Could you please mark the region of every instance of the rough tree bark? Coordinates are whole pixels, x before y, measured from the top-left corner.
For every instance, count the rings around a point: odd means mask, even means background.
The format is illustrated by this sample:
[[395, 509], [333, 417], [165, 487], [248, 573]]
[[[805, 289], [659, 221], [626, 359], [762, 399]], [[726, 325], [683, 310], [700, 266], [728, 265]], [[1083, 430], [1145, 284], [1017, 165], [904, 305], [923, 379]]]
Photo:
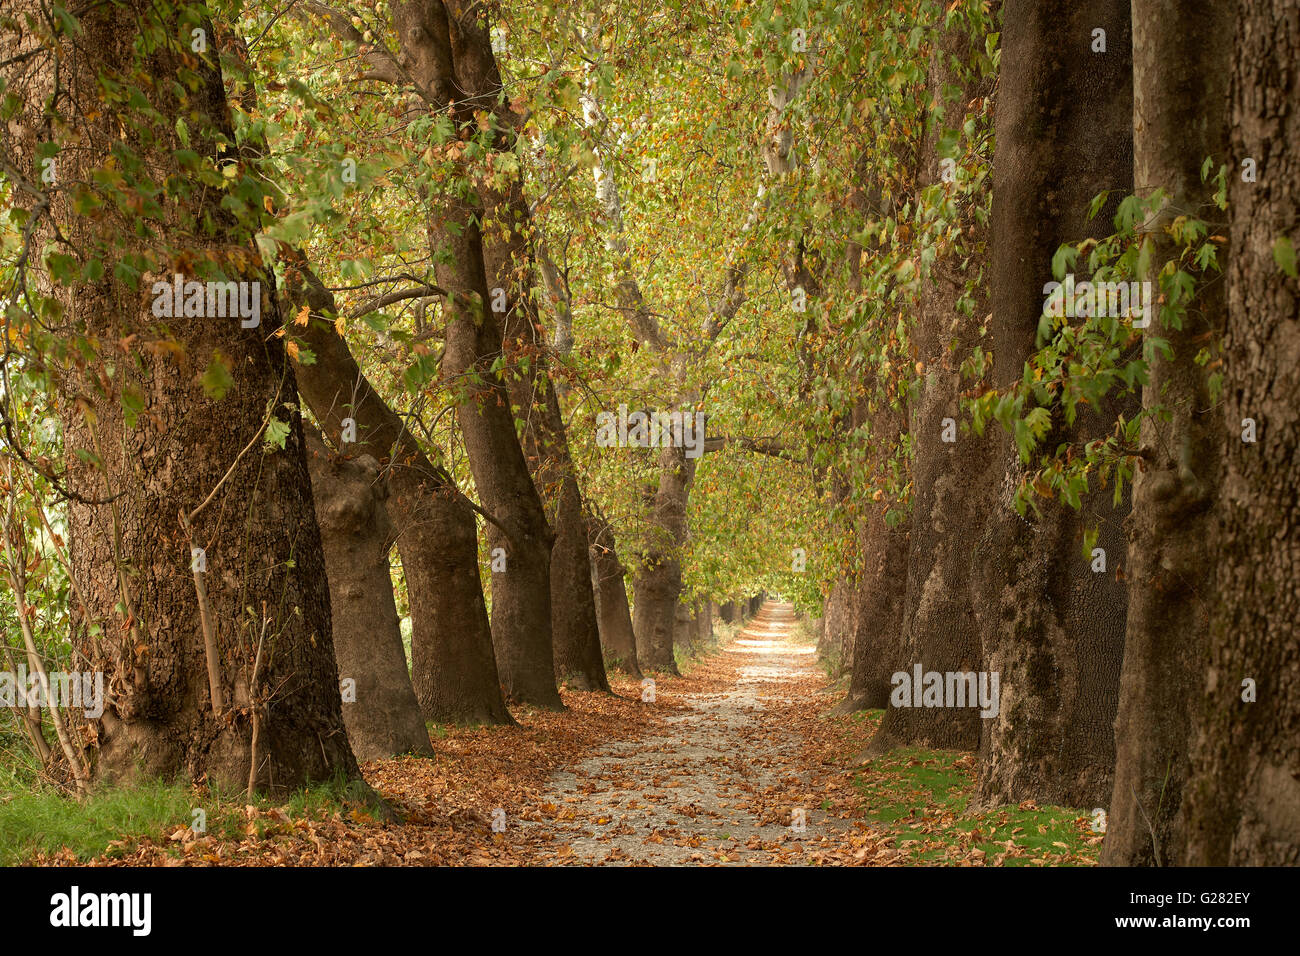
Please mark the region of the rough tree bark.
[[452, 260], [437, 267], [438, 282], [450, 293], [443, 364], [444, 379], [457, 396], [457, 417], [482, 505], [492, 515], [487, 534], [493, 550], [504, 549], [506, 569], [493, 575], [491, 620], [498, 667], [509, 699], [553, 709], [563, 708], [556, 686], [552, 642], [550, 558], [554, 537], [515, 432], [508, 391], [493, 362], [500, 353], [501, 331], [491, 312], [477, 220], [482, 213], [458, 198], [448, 196], [435, 203], [430, 227], [432, 247], [450, 250]]
[[[882, 496], [861, 504], [854, 529], [858, 571], [847, 596], [851, 669], [849, 693], [836, 709], [840, 713], [887, 706], [891, 675], [900, 656], [910, 520], [903, 502]], [[908, 426], [903, 396], [891, 394], [891, 382], [872, 373], [838, 431], [865, 434], [868, 447], [861, 453], [867, 462], [866, 474], [873, 479], [887, 474]], [[914, 177], [902, 172], [894, 182], [872, 171], [864, 159], [859, 158], [858, 174], [873, 177], [867, 182], [859, 180], [849, 197], [849, 204], [866, 218], [879, 217], [885, 210], [896, 212], [913, 197]], [[855, 300], [861, 298], [862, 282], [860, 265], [863, 249], [855, 240], [848, 243], [849, 288]], [[875, 323], [893, 322], [893, 295], [886, 295], [886, 302], [868, 305]], [[844, 497], [852, 496], [854, 476], [834, 476], [833, 492]], [[917, 164], [904, 154], [898, 157], [901, 170]], [[886, 517], [892, 510], [896, 523], [891, 527]], [[858, 497], [865, 498], [865, 489], [858, 489]]]
[[[979, 669], [981, 652], [970, 581], [973, 550], [968, 530], [981, 524], [990, 492], [991, 436], [944, 435], [961, 420], [961, 364], [978, 343], [986, 304], [980, 293], [965, 313], [958, 306], [971, 280], [978, 282], [986, 262], [980, 251], [988, 233], [967, 208], [955, 207], [962, 248], [939, 248], [920, 298], [917, 320], [912, 333], [924, 377], [909, 404], [909, 428], [913, 441], [912, 485], [914, 489], [900, 628], [900, 654], [885, 667], [910, 672], [918, 662], [925, 671], [971, 672]], [[960, 18], [941, 33], [932, 58], [928, 83], [930, 109], [920, 187], [943, 183], [938, 145], [944, 130], [960, 130], [967, 116], [967, 104], [990, 94], [991, 80], [981, 75], [973, 57], [983, 51], [984, 37], [971, 37], [969, 24]], [[980, 718], [977, 708], [890, 707], [871, 746], [877, 753], [903, 745], [976, 751], [980, 736]]]
[[[983, 531], [973, 579], [984, 668], [1000, 674], [1000, 714], [983, 721], [975, 808], [1031, 800], [1071, 806], [1097, 806], [1111, 794], [1115, 719], [1126, 610], [1126, 591], [1117, 574], [1124, 545], [1120, 525], [1125, 509], [1112, 509], [1110, 488], [1084, 497], [1081, 511], [1041, 498], [1042, 518], [1031, 522], [1018, 516], [1010, 504], [1021, 473], [1014, 443], [1000, 431], [995, 437], [1001, 491]], [[1086, 218], [1091, 200], [1105, 189], [1128, 193], [1132, 183], [1132, 90], [1128, 0], [1091, 0], [1064, 8], [1050, 0], [1010, 0], [1005, 4], [994, 173], [991, 292], [995, 387], [1006, 388], [1021, 378], [1026, 359], [1032, 354], [1053, 254], [1061, 243], [1109, 232], [1114, 200], [1091, 222]], [[1068, 430], [1058, 426], [1044, 444], [1109, 433], [1115, 409], [1099, 409]], [[1108, 571], [1094, 574], [1081, 552], [1084, 527], [1099, 526], [1098, 545], [1108, 554]], [[1105, 30], [1106, 52], [1092, 52], [1096, 29]]]
[[618, 557], [613, 531], [606, 518], [591, 512], [587, 517], [591, 546], [594, 586], [599, 612], [600, 634], [606, 665], [624, 672], [637, 679], [643, 677], [638, 663], [635, 636], [625, 582], [626, 569]]
[[[491, 306], [482, 229], [485, 209], [472, 189], [473, 178], [462, 153], [453, 178], [429, 198], [427, 226], [436, 279], [444, 294], [445, 346], [442, 364], [443, 381], [456, 400], [457, 418], [481, 503], [488, 516], [488, 542], [493, 551], [503, 550], [507, 568], [493, 577], [491, 621], [497, 666], [508, 697], [540, 707], [562, 709], [553, 664], [550, 559], [554, 536], [515, 431], [508, 388], [494, 363], [502, 351], [502, 326]], [[467, 23], [451, 15], [443, 3], [416, 0], [395, 4], [392, 18], [403, 49], [398, 72], [410, 77], [427, 109], [448, 112], [463, 138], [478, 127], [474, 112], [492, 104], [470, 98], [460, 81], [473, 82], [473, 59], [482, 49], [467, 42]], [[465, 64], [455, 64], [456, 53], [468, 58]]]
[[696, 627], [695, 638], [697, 645], [701, 647], [707, 647], [713, 636], [714, 605], [712, 601], [707, 599], [702, 599], [698, 604], [695, 622]]
[[[524, 451], [535, 485], [545, 502], [556, 539], [551, 554], [552, 637], [556, 678], [578, 689], [609, 691], [601, 650], [581, 492], [569, 447], [556, 389], [549, 375], [550, 360], [538, 311], [532, 247], [535, 229], [519, 175], [498, 190], [482, 179], [478, 191], [484, 211], [483, 243], [486, 274], [493, 288], [502, 288], [507, 294], [502, 321], [509, 393], [524, 422]], [[512, 152], [524, 120], [501, 95], [502, 81], [490, 40], [489, 10], [478, 3], [447, 2], [457, 86], [498, 118], [497, 150]]]
[[817, 651], [820, 658], [834, 664], [834, 678], [852, 671], [853, 630], [850, 612], [854, 585], [849, 577], [842, 575], [835, 579], [825, 600]]
[[674, 644], [686, 654], [692, 657], [696, 656], [695, 638], [696, 626], [694, 606], [679, 600], [674, 613]]
[[[910, 518], [903, 516], [891, 528], [886, 512], [902, 510], [898, 501], [865, 501], [858, 521], [857, 538], [862, 573], [849, 597], [851, 608], [849, 614], [852, 631], [852, 671], [848, 695], [837, 709], [841, 713], [862, 709], [886, 707], [902, 629]], [[905, 408], [892, 406], [887, 399], [870, 405], [868, 457], [874, 474], [883, 474], [906, 429]], [[858, 401], [854, 416], [855, 428], [866, 423], [869, 405], [865, 399]]]
[[352, 681], [352, 694], [344, 694], [342, 709], [349, 740], [358, 761], [380, 759], [407, 753], [432, 756], [433, 751], [409, 675], [390, 574], [389, 554], [395, 535], [384, 504], [389, 492], [377, 461], [367, 454], [350, 461], [333, 453], [314, 430], [306, 433], [306, 447], [314, 500], [321, 531], [332, 608], [334, 648], [341, 682]]
[[[1226, 308], [1221, 282], [1210, 280], [1183, 317], [1180, 330], [1153, 320], [1146, 334], [1164, 337], [1173, 353], [1153, 352], [1143, 400], [1146, 407], [1164, 406], [1169, 416], [1145, 418], [1140, 439], [1145, 458], [1133, 484], [1133, 511], [1128, 521], [1129, 605], [1119, 707], [1115, 726], [1116, 769], [1101, 862], [1111, 865], [1161, 865], [1184, 860], [1186, 840], [1184, 802], [1193, 721], [1202, 704], [1215, 566], [1206, 556], [1214, 553], [1223, 431], [1222, 409], [1210, 398], [1210, 369], [1195, 362], [1199, 350], [1221, 338]], [[1153, 252], [1151, 272], [1141, 278], [1158, 284], [1161, 266], [1179, 253], [1165, 230], [1177, 216], [1212, 219], [1214, 181], [1204, 182], [1199, 171], [1204, 157], [1234, 165], [1228, 151], [1227, 101], [1234, 19], [1232, 6], [1179, 0], [1133, 0], [1135, 193], [1144, 197], [1160, 187], [1168, 200], [1144, 227]]]
[[[399, 416], [370, 385], [336, 327], [337, 307], [334, 299], [300, 255], [286, 252], [286, 291], [295, 308], [309, 307], [309, 325], [294, 329], [315, 354], [315, 362], [298, 369], [302, 395], [334, 446], [372, 456], [383, 465], [391, 493], [385, 506], [395, 526], [412, 619], [412, 682], [425, 720], [434, 723], [497, 724], [513, 722], [503, 701], [479, 569], [475, 514], [447, 471], [431, 463]], [[356, 443], [341, 441], [346, 418], [355, 429]]]
[[[219, 158], [218, 137], [235, 138], [216, 55], [191, 53], [191, 28], [215, 35], [198, 8], [174, 2], [143, 6], [93, 5], [80, 12], [80, 32], [59, 38], [58, 71], [39, 45], [40, 30], [2, 36], [7, 91], [27, 105], [10, 123], [3, 143], [7, 170], [31, 169], [32, 144], [51, 135], [44, 108], [58, 79], [56, 107], [79, 135], [59, 156], [46, 222], [38, 222], [37, 243], [57, 224], [65, 253], [104, 260], [103, 278], [67, 289], [65, 334], [98, 340], [101, 358], [70, 371], [63, 414], [68, 462], [70, 560], [80, 604], [73, 608], [74, 630], [92, 667], [105, 672], [108, 700], [95, 730], [97, 778], [119, 782], [174, 773], [242, 790], [249, 783], [275, 792], [357, 769], [342, 722], [323, 554], [311, 498], [293, 370], [279, 339], [273, 277], [261, 267], [248, 223], [240, 223], [220, 202], [221, 196], [180, 167], [175, 117], [186, 116], [192, 150]], [[261, 322], [248, 329], [235, 317], [160, 319], [151, 316], [152, 283], [179, 273], [187, 280], [259, 283]], [[125, 217], [115, 197], [101, 193], [95, 216], [72, 200], [101, 192], [114, 175], [129, 193], [136, 174], [157, 191]], [[223, 358], [233, 382], [220, 400], [204, 392], [201, 370]], [[104, 80], [137, 88], [156, 115], [102, 94]], [[289, 426], [281, 449], [270, 448], [261, 440], [268, 413]], [[136, 130], [126, 147], [141, 156], [140, 168], [109, 161], [125, 130]], [[115, 265], [136, 254], [146, 270], [139, 284], [123, 281]], [[143, 406], [133, 426], [123, 416], [123, 396], [129, 388]], [[15, 14], [48, 23], [37, 3], [24, 3]], [[40, 188], [15, 190], [16, 203], [35, 204]], [[253, 768], [252, 723], [255, 710], [261, 716], [256, 764]], [[204, 651], [208, 633], [217, 653]]]
[[[1300, 619], [1300, 503], [1300, 320], [1300, 281], [1281, 272], [1273, 257], [1279, 236], [1299, 243], [1297, 212], [1300, 207], [1300, 111], [1296, 66], [1300, 59], [1300, 12], [1286, 0], [1241, 0], [1237, 7], [1230, 101], [1233, 163], [1229, 164], [1232, 260], [1228, 272], [1228, 314], [1225, 344], [1225, 470], [1219, 504], [1222, 520], [1217, 546], [1217, 600], [1211, 626], [1203, 710], [1197, 715], [1189, 797], [1188, 863], [1195, 865], [1294, 865], [1300, 862], [1300, 665], [1297, 658], [1296, 622]], [[1258, 182], [1242, 182], [1241, 163], [1247, 158], [1255, 160]], [[1244, 419], [1256, 422], [1257, 442], [1242, 441]], [[1254, 681], [1256, 700], [1244, 701], [1246, 679]]]
[[643, 557], [643, 564], [634, 577], [634, 631], [636, 636], [638, 661], [644, 670], [678, 673], [673, 652], [674, 615], [681, 588], [681, 548], [686, 536], [686, 511], [696, 460], [686, 456], [685, 448], [669, 446], [661, 449], [658, 488], [655, 494], [651, 518], [651, 533], [665, 539], [650, 541]]

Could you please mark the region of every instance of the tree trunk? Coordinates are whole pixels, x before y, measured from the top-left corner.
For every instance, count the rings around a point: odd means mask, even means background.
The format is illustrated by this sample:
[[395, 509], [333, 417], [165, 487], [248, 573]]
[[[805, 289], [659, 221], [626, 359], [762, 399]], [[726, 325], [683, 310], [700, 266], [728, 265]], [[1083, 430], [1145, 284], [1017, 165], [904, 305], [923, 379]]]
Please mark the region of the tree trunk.
[[[1097, 806], [1111, 794], [1114, 736], [1127, 595], [1117, 573], [1123, 542], [1120, 526], [1124, 509], [1112, 509], [1110, 488], [1085, 496], [1080, 511], [1042, 498], [1042, 519], [1022, 519], [1010, 505], [1022, 471], [1013, 441], [1001, 432], [994, 437], [1002, 490], [985, 526], [974, 577], [984, 669], [1000, 675], [999, 714], [983, 721], [979, 780], [972, 808], [1031, 800], [1069, 806]], [[1091, 222], [1086, 218], [1091, 200], [1105, 189], [1129, 192], [1132, 181], [1132, 95], [1128, 0], [1092, 0], [1065, 8], [1050, 0], [1010, 0], [1005, 4], [994, 173], [991, 292], [995, 386], [1006, 389], [1021, 378], [1026, 360], [1033, 352], [1053, 255], [1061, 243], [1110, 232], [1113, 201]], [[1115, 409], [1103, 409], [1049, 435], [1044, 446], [1110, 432]], [[1085, 526], [1099, 526], [1098, 544], [1109, 557], [1107, 572], [1095, 574], [1081, 552]], [[1094, 28], [1106, 31], [1106, 52], [1092, 53]]]
[[[488, 517], [488, 542], [496, 562], [504, 555], [506, 570], [493, 574], [491, 624], [497, 667], [509, 698], [541, 707], [561, 709], [552, 656], [550, 554], [554, 537], [515, 432], [508, 391], [495, 362], [501, 354], [502, 325], [492, 307], [483, 236], [484, 206], [474, 193], [475, 180], [462, 153], [450, 179], [429, 196], [427, 226], [436, 279], [444, 294], [445, 346], [442, 362], [443, 381], [456, 400], [457, 418], [482, 506]], [[419, 91], [419, 101], [411, 111], [412, 119], [424, 111], [447, 114], [462, 138], [478, 127], [475, 112], [492, 104], [473, 95], [482, 87], [485, 38], [477, 36], [476, 13], [457, 3], [401, 2], [392, 7], [393, 26], [402, 48], [398, 72]]]
[[493, 211], [496, 229], [507, 229], [502, 220], [513, 224], [504, 240], [486, 244], [487, 266], [498, 288], [510, 290], [504, 320], [507, 383], [513, 404], [524, 421], [524, 453], [537, 491], [545, 501], [555, 536], [551, 556], [551, 599], [554, 667], [556, 679], [580, 690], [610, 691], [602, 657], [582, 499], [555, 388], [549, 376], [544, 337], [537, 317], [525, 237], [518, 223], [527, 223], [528, 209], [518, 182], [508, 195], [499, 197]]
[[558, 499], [553, 503], [556, 539], [552, 552], [551, 588], [553, 609], [554, 649], [554, 665], [557, 679], [576, 689], [609, 692], [608, 678], [605, 671], [587, 538], [578, 483], [572, 474], [562, 480]]
[[[196, 182], [179, 164], [175, 117], [185, 116], [191, 147], [201, 156], [219, 156], [218, 138], [234, 139], [215, 49], [200, 57], [190, 51], [190, 26], [215, 34], [193, 8], [163, 2], [144, 9], [102, 4], [83, 10], [79, 35], [63, 34], [57, 69], [59, 122], [43, 112], [55, 83], [55, 67], [33, 36], [4, 35], [7, 92], [29, 106], [10, 123], [24, 156], [4, 157], [6, 169], [31, 168], [30, 138], [53, 128], [77, 130], [75, 147], [60, 152], [49, 212], [82, 269], [94, 258], [105, 266], [101, 280], [55, 289], [65, 305], [69, 334], [131, 352], [123, 361], [106, 354], [69, 372], [63, 418], [68, 461], [70, 562], [77, 601], [72, 610], [74, 634], [92, 669], [104, 672], [108, 698], [95, 726], [97, 778], [118, 783], [176, 774], [241, 790], [251, 782], [275, 793], [338, 774], [359, 775], [342, 720], [323, 553], [311, 498], [293, 370], [274, 331], [279, 325], [272, 275], [263, 269], [251, 238], [257, 223], [241, 222], [219, 202], [222, 192]], [[239, 317], [158, 319], [151, 314], [155, 279], [170, 285], [175, 272], [189, 281], [244, 281], [261, 308], [258, 326], [243, 328]], [[102, 80], [109, 75], [134, 87], [141, 75], [154, 81], [138, 91], [158, 117], [102, 94]], [[220, 364], [231, 380], [223, 398], [200, 386], [200, 376]], [[68, 202], [78, 187], [99, 195], [96, 215], [77, 214]], [[262, 441], [268, 411], [285, 430], [279, 449]], [[144, 275], [129, 283], [115, 266], [133, 257]], [[260, 711], [260, 747], [251, 775], [253, 710]], [[147, 196], [143, 208], [123, 218], [123, 195]], [[133, 424], [123, 413], [128, 390], [143, 406]], [[123, 164], [118, 148], [136, 151], [141, 165]], [[14, 15], [44, 18], [34, 2]], [[139, 343], [170, 342], [174, 350], [142, 348]], [[165, 246], [163, 237], [185, 237], [185, 247]], [[136, 51], [142, 34], [152, 38], [146, 53]], [[263, 667], [253, 668], [261, 645]], [[14, 189], [19, 204], [30, 194]]]
[[[887, 695], [892, 670], [910, 671], [918, 662], [926, 672], [973, 672], [979, 670], [981, 651], [970, 580], [973, 551], [969, 531], [983, 520], [990, 494], [991, 437], [955, 433], [962, 418], [962, 362], [978, 344], [987, 303], [981, 293], [966, 313], [959, 308], [970, 277], [981, 273], [988, 228], [969, 215], [960, 220], [961, 247], [940, 248], [922, 290], [913, 337], [924, 376], [909, 408], [909, 426], [913, 443], [911, 523], [905, 567], [887, 572], [905, 576], [897, 653], [878, 667], [871, 693], [876, 701]], [[960, 131], [967, 116], [967, 104], [992, 91], [971, 60], [984, 48], [983, 37], [972, 37], [969, 25], [960, 17], [942, 34], [933, 54], [929, 77], [930, 116], [920, 186], [943, 183], [938, 147], [944, 130]], [[879, 752], [904, 745], [976, 751], [980, 737], [980, 716], [977, 708], [890, 707], [871, 748]]]
[[552, 642], [550, 555], [555, 540], [517, 438], [507, 387], [493, 363], [501, 351], [501, 327], [491, 310], [478, 223], [482, 213], [461, 199], [443, 195], [431, 208], [430, 228], [432, 248], [450, 253], [450, 261], [435, 266], [439, 283], [448, 293], [443, 377], [457, 398], [457, 415], [478, 493], [489, 515], [488, 540], [495, 556], [504, 553], [505, 570], [493, 574], [491, 620], [498, 667], [509, 699], [551, 709], [563, 709], [556, 686]]
[[[525, 424], [523, 453], [556, 535], [551, 555], [552, 640], [556, 678], [577, 689], [609, 691], [602, 655], [581, 495], [555, 388], [549, 374], [549, 357], [538, 311], [532, 250], [535, 228], [520, 176], [515, 176], [501, 189], [493, 188], [485, 178], [477, 186], [484, 213], [483, 250], [486, 275], [492, 287], [508, 293], [502, 318], [507, 389]], [[448, 2], [457, 85], [479, 103], [490, 104], [498, 121], [497, 149], [512, 154], [524, 120], [501, 95], [502, 82], [490, 38], [490, 10], [476, 3]]]
[[[820, 658], [831, 662], [833, 666], [832, 678], [836, 679], [853, 670], [853, 649], [855, 630], [853, 619], [855, 587], [861, 570], [855, 567], [852, 574], [843, 572], [836, 578], [824, 600], [821, 635], [818, 642], [818, 654]], [[829, 509], [843, 507], [852, 492], [849, 481], [841, 469], [837, 467], [829, 470]], [[832, 424], [832, 441], [839, 444], [854, 418], [850, 415], [837, 415]], [[857, 557], [857, 531], [855, 523], [850, 529], [854, 561]], [[852, 264], [860, 254], [860, 247], [852, 244], [849, 257]], [[859, 708], [854, 704], [842, 703], [846, 713]], [[860, 292], [860, 283], [851, 285], [854, 296]], [[822, 478], [814, 474], [814, 483], [820, 486]], [[811, 358], [805, 360], [811, 370]]]
[[[1221, 284], [1211, 279], [1175, 329], [1153, 323], [1146, 332], [1166, 339], [1173, 355], [1153, 351], [1144, 398], [1146, 407], [1165, 406], [1169, 417], [1146, 417], [1140, 434], [1145, 466], [1135, 477], [1128, 546], [1130, 594], [1119, 708], [1115, 729], [1117, 758], [1102, 863], [1127, 866], [1182, 862], [1186, 843], [1184, 804], [1193, 723], [1202, 703], [1215, 564], [1205, 556], [1216, 553], [1217, 498], [1221, 464], [1223, 417], [1208, 389], [1211, 370], [1194, 361], [1202, 346], [1221, 340], [1226, 306]], [[1233, 7], [1180, 0], [1133, 0], [1134, 60], [1134, 173], [1136, 194], [1144, 196], [1161, 187], [1169, 195], [1166, 205], [1146, 227], [1153, 252], [1151, 272], [1139, 278], [1157, 283], [1162, 265], [1179, 254], [1165, 230], [1175, 217], [1212, 218], [1214, 181], [1203, 182], [1199, 168], [1205, 156], [1233, 165], [1227, 138], [1227, 96], [1231, 62]]]
[[354, 754], [363, 762], [408, 753], [434, 755], [408, 671], [390, 573], [389, 554], [394, 535], [384, 504], [388, 492], [377, 462], [368, 454], [351, 461], [332, 454], [317, 432], [305, 435], [313, 496], [320, 525], [333, 614], [334, 647], [343, 693], [343, 717]]
[[[287, 254], [286, 289], [295, 307], [310, 306], [309, 325], [294, 330], [315, 353], [315, 362], [300, 367], [299, 379], [303, 396], [335, 446], [374, 456], [384, 467], [391, 494], [385, 505], [395, 527], [412, 619], [412, 681], [425, 721], [456, 724], [512, 724], [502, 696], [479, 569], [477, 528], [474, 513], [448, 473], [430, 462], [401, 418], [384, 401], [363, 374], [335, 325], [336, 301], [299, 255]], [[344, 421], [355, 427], [355, 443], [342, 444]]]
[[[887, 707], [891, 674], [899, 657], [907, 567], [909, 519], [903, 515], [903, 504], [887, 499], [883, 502], [865, 502], [859, 523], [858, 542], [862, 571], [856, 586], [849, 597], [852, 634], [852, 671], [849, 693], [837, 711], [843, 713], [858, 709]], [[904, 435], [905, 413], [881, 401], [870, 411], [869, 455], [874, 475], [884, 474]], [[863, 400], [855, 412], [855, 427], [864, 424], [869, 409]], [[891, 528], [886, 516], [893, 510], [896, 522]]]
[[683, 448], [671, 446], [661, 449], [659, 485], [654, 500], [649, 540], [642, 558], [642, 565], [634, 579], [634, 629], [639, 663], [645, 670], [678, 673], [673, 650], [674, 614], [682, 587], [680, 556], [686, 533], [686, 510], [689, 492], [695, 469], [695, 459], [687, 457]]
[[845, 633], [849, 630], [846, 614], [849, 596], [852, 591], [852, 584], [848, 578], [842, 575], [832, 583], [830, 592], [826, 594], [817, 651], [820, 658], [833, 664], [833, 677], [837, 678], [852, 669], [852, 635]]
[[705, 599], [699, 602], [695, 620], [696, 626], [695, 639], [698, 647], [706, 647], [713, 639], [713, 611], [714, 605], [711, 600]]
[[602, 516], [588, 515], [594, 585], [599, 611], [600, 634], [606, 665], [622, 671], [639, 680], [642, 676], [638, 663], [636, 643], [627, 596], [625, 579], [626, 571], [618, 557], [612, 528]]
[[674, 645], [693, 658], [696, 654], [694, 641], [695, 633], [695, 622], [692, 605], [679, 601], [676, 607], [674, 617]]
[[[1213, 561], [1217, 566], [1217, 596], [1209, 640], [1209, 666], [1192, 758], [1187, 862], [1194, 865], [1294, 865], [1300, 862], [1300, 667], [1296, 652], [1296, 623], [1300, 618], [1300, 537], [1296, 533], [1300, 479], [1300, 281], [1283, 273], [1273, 257], [1279, 236], [1297, 243], [1297, 211], [1300, 207], [1300, 115], [1296, 95], [1296, 65], [1300, 60], [1300, 21], [1293, 3], [1276, 0], [1242, 0], [1235, 8], [1237, 20], [1230, 96], [1233, 164], [1229, 164], [1232, 257], [1227, 281], [1228, 315], [1225, 341], [1226, 465], [1219, 505], [1223, 519]], [[1247, 157], [1257, 162], [1258, 182], [1242, 182], [1240, 163]], [[1242, 441], [1244, 419], [1255, 420], [1257, 442]]]

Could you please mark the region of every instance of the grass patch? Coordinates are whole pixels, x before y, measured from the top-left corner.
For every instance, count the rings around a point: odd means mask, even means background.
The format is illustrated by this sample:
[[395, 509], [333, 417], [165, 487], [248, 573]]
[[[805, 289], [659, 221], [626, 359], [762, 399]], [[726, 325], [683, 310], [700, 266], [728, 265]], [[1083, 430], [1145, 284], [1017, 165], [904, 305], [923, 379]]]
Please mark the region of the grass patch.
[[[103, 854], [112, 842], [158, 833], [193, 821], [192, 810], [199, 806], [188, 786], [157, 781], [130, 788], [106, 788], [80, 803], [51, 789], [3, 794], [0, 804], [0, 865], [18, 865], [40, 851], [52, 855], [65, 848], [83, 860]], [[222, 816], [205, 806], [209, 832], [222, 824]]]
[[867, 804], [867, 819], [892, 833], [896, 845], [912, 864], [938, 864], [968, 861], [1010, 866], [1039, 865], [1094, 865], [1097, 860], [1101, 835], [1092, 833], [1087, 812], [1063, 807], [1041, 807], [1029, 802], [966, 816], [966, 808], [974, 789], [976, 773], [973, 755], [954, 752], [906, 748], [872, 759], [854, 779]]
[[[140, 838], [164, 839], [179, 826], [193, 825], [195, 809], [204, 809], [206, 834], [221, 839], [241, 837], [249, 824], [242, 813], [247, 801], [241, 793], [223, 794], [182, 783], [156, 780], [129, 787], [104, 787], [94, 792], [82, 803], [48, 786], [35, 787], [11, 766], [0, 769], [0, 866], [20, 865], [38, 854], [54, 855], [65, 849], [82, 861], [101, 856], [117, 857]], [[290, 818], [319, 816], [358, 806], [368, 814], [367, 789], [362, 781], [338, 778], [290, 793], [282, 802], [259, 797], [253, 803], [261, 810], [279, 805]]]

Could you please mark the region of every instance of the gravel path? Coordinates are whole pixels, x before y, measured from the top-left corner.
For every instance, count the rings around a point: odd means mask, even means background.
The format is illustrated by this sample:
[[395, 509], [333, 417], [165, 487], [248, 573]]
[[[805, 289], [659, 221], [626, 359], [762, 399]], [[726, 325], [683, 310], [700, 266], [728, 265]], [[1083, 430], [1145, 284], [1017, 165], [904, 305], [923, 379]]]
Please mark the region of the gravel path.
[[807, 778], [799, 771], [801, 738], [780, 721], [781, 708], [813, 692], [822, 679], [812, 646], [792, 643], [793, 608], [770, 600], [736, 638], [685, 680], [660, 683], [656, 688], [656, 705], [669, 711], [663, 726], [637, 741], [614, 741], [570, 770], [554, 774], [544, 802], [557, 806], [555, 844], [565, 847], [566, 862], [673, 865], [791, 863], [802, 855], [804, 841], [825, 831], [830, 822], [818, 807], [791, 807], [790, 798]]

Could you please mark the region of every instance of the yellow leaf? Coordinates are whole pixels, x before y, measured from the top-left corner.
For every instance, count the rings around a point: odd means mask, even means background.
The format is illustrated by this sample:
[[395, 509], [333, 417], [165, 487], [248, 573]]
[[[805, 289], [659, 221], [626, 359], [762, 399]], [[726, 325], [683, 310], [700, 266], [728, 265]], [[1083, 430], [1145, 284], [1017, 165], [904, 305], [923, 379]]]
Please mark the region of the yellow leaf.
[[82, 413], [86, 421], [89, 425], [94, 426], [97, 422], [97, 415], [89, 402], [79, 396], [76, 400], [76, 405]]
[[291, 359], [295, 361], [297, 360], [299, 350], [297, 343], [290, 339], [286, 344], [287, 351]]
[[304, 304], [298, 311], [295, 317], [295, 324], [301, 326], [307, 326], [309, 321], [310, 310], [308, 305]]

